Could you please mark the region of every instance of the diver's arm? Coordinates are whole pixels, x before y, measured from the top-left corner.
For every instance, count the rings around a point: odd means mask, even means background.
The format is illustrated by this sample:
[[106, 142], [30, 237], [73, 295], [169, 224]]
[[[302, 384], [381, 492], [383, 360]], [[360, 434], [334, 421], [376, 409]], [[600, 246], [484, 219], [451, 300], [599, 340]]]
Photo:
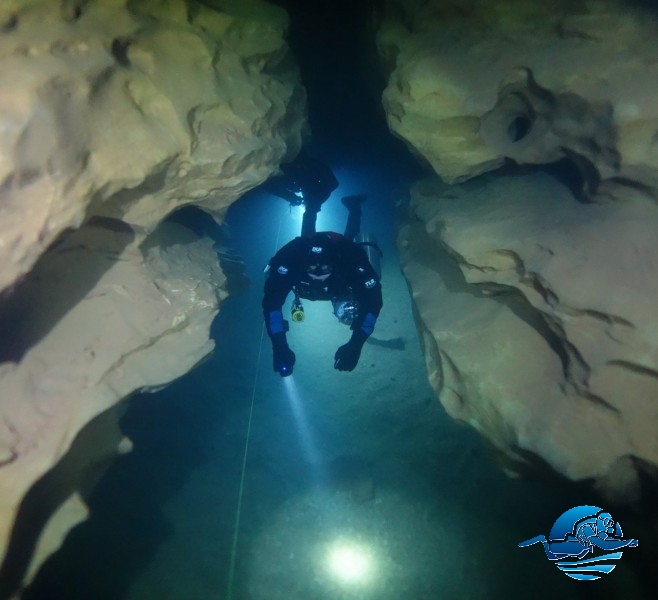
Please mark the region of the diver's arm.
[[272, 177], [262, 184], [262, 189], [273, 195], [277, 196], [293, 204], [300, 204], [303, 196], [300, 196], [301, 191], [300, 187], [295, 180], [285, 175], [277, 175]]
[[265, 322], [268, 334], [272, 338], [274, 334], [285, 333], [286, 325], [282, 312], [283, 305], [292, 288], [292, 278], [288, 268], [277, 259], [279, 252], [270, 262], [268, 275], [264, 287], [264, 293], [262, 305]]
[[297, 248], [300, 238], [297, 238], [284, 246], [270, 261], [268, 274], [264, 287], [264, 293], [262, 305], [266, 328], [272, 343], [273, 355], [273, 369], [283, 377], [291, 375], [296, 358], [294, 353], [288, 346], [286, 335], [288, 328], [288, 323], [283, 317], [282, 307], [294, 284], [294, 275], [297, 271], [294, 258], [299, 255]]
[[295, 355], [288, 345], [286, 335], [288, 328], [288, 322], [283, 318], [282, 305], [290, 290], [285, 278], [269, 276], [265, 284], [265, 291], [263, 301], [263, 310], [266, 328], [272, 344], [273, 360], [273, 370], [283, 377], [291, 376], [296, 359]]
[[360, 305], [359, 316], [353, 323], [351, 327], [353, 331], [361, 331], [367, 338], [373, 331], [378, 317], [383, 306], [382, 287], [378, 276], [372, 267], [364, 251], [360, 248], [357, 249], [355, 266], [353, 272], [353, 281], [352, 285], [354, 290], [356, 299]]
[[350, 340], [336, 351], [334, 367], [342, 371], [351, 371], [357, 366], [361, 351], [367, 339], [373, 332], [379, 313], [383, 305], [381, 290], [381, 285], [374, 271], [368, 263], [369, 270], [362, 264], [354, 270], [354, 287], [355, 297], [359, 304], [359, 315], [351, 325], [352, 333]]
[[371, 335], [374, 329], [375, 325], [383, 304], [381, 289], [381, 285], [377, 280], [371, 288], [363, 291], [356, 296], [360, 307], [360, 314], [358, 318], [354, 320], [351, 327], [353, 331], [362, 331], [367, 336]]

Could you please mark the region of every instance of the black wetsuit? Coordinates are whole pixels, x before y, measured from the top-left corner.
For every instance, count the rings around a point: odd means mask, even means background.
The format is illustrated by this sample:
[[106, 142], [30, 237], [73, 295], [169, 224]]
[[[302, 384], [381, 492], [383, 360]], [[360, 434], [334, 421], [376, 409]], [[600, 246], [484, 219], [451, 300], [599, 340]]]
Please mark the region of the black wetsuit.
[[289, 293], [294, 290], [302, 298], [310, 300], [334, 301], [348, 298], [356, 301], [359, 306], [358, 315], [351, 324], [352, 331], [360, 330], [367, 336], [371, 334], [383, 304], [381, 286], [378, 276], [372, 267], [363, 248], [359, 245], [334, 232], [321, 232], [332, 252], [333, 273], [324, 281], [313, 280], [305, 271], [305, 262], [311, 248], [311, 239], [304, 237], [297, 237], [280, 249], [269, 262], [269, 274], [265, 284], [264, 295], [262, 306], [269, 336], [286, 331], [282, 313], [282, 307]]

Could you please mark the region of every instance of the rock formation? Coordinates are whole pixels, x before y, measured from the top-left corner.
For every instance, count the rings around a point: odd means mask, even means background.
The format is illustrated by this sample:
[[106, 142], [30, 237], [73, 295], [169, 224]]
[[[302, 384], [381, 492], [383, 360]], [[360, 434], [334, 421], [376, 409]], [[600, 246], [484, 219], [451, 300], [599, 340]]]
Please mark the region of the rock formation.
[[[391, 72], [383, 100], [391, 128], [441, 177], [418, 184], [412, 191], [412, 221], [401, 231], [400, 242], [404, 272], [410, 284], [432, 385], [448, 414], [476, 428], [499, 452], [510, 472], [544, 471], [575, 481], [588, 481], [613, 502], [632, 503], [642, 496], [642, 478], [657, 479], [658, 439], [656, 435], [658, 384], [658, 258], [657, 225], [658, 109], [655, 100], [658, 51], [652, 41], [658, 32], [657, 15], [639, 4], [611, 1], [579, 4], [557, 1], [542, 4], [480, 0], [458, 2], [436, 0], [416, 3], [389, 2], [379, 35], [380, 51]], [[572, 167], [567, 187], [550, 175], [520, 168], [488, 173], [505, 165], [552, 165], [559, 161]]]
[[388, 1], [388, 14], [379, 31], [379, 51], [392, 72], [383, 98], [390, 127], [448, 183], [460, 182], [501, 166], [506, 159], [521, 164], [547, 164], [566, 157], [580, 168], [588, 196], [617, 197], [640, 194], [654, 198], [658, 152], [655, 141], [658, 119], [653, 82], [658, 74], [658, 49], [651, 41], [658, 32], [658, 16], [640, 3], [612, 0], [577, 4], [563, 0], [538, 4], [515, 0], [438, 0], [410, 3]]
[[[476, 428], [496, 448], [511, 473], [541, 470], [575, 481], [589, 481], [614, 502], [632, 502], [642, 495], [642, 477], [656, 478], [658, 443], [655, 433], [658, 387], [657, 270], [658, 132], [656, 18], [645, 6], [618, 1], [533, 3], [522, 0], [386, 0], [377, 43], [390, 75], [383, 99], [391, 129], [437, 174], [412, 189], [412, 218], [399, 235], [403, 267], [411, 289], [431, 382], [448, 414]], [[0, 598], [10, 598], [85, 512], [84, 498], [113, 456], [131, 447], [118, 428], [123, 400], [138, 390], [154, 390], [186, 372], [213, 350], [207, 331], [228, 286], [210, 241], [164, 219], [179, 207], [198, 205], [220, 222], [227, 207], [297, 154], [307, 133], [305, 95], [284, 39], [288, 19], [281, 10], [257, 0], [10, 0], [0, 4], [0, 210], [0, 532], [3, 560], [0, 570]], [[544, 165], [567, 161], [576, 175], [567, 186], [544, 172], [493, 172], [505, 164]]]
[[0, 381], [0, 546], [4, 562], [0, 571], [0, 597], [9, 597], [74, 523], [84, 517], [84, 496], [105, 464], [130, 445], [117, 429], [121, 401], [137, 390], [156, 389], [186, 372], [213, 350], [208, 329], [227, 287], [211, 242], [163, 219], [179, 207], [195, 203], [220, 222], [227, 207], [245, 192], [263, 181], [298, 152], [307, 129], [305, 95], [284, 40], [288, 18], [282, 10], [258, 1], [203, 3], [180, 0], [91, 0], [85, 1], [13, 0], [0, 5], [0, 134], [1, 138], [0, 173], [1, 348]]

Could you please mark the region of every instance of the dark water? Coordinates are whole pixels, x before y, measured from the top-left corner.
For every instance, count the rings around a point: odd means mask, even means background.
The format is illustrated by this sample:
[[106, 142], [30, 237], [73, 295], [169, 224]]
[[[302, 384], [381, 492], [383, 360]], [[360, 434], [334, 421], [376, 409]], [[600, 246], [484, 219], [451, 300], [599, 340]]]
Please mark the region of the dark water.
[[[352, 374], [332, 370], [332, 354], [350, 335], [322, 305], [307, 306], [307, 322], [291, 327], [290, 342], [298, 357], [293, 390], [271, 371], [269, 341], [263, 335], [261, 311], [262, 269], [275, 250], [297, 234], [301, 218], [282, 201], [254, 191], [234, 205], [227, 216], [231, 244], [243, 259], [250, 286], [225, 302], [212, 330], [217, 350], [206, 363], [160, 392], [134, 397], [122, 424], [135, 449], [112, 466], [90, 499], [91, 518], [70, 533], [61, 551], [50, 559], [25, 597], [30, 600], [127, 599], [191, 600], [215, 598], [245, 600], [500, 598], [594, 598], [643, 597], [628, 560], [607, 580], [587, 584], [569, 580], [547, 561], [540, 546], [518, 550], [518, 542], [548, 531], [557, 517], [571, 506], [598, 502], [588, 491], [506, 478], [476, 433], [451, 421], [440, 408], [427, 382], [406, 286], [398, 269], [394, 247], [396, 194], [422, 173], [402, 143], [390, 136], [372, 95], [377, 83], [358, 76], [359, 57], [366, 61], [358, 33], [366, 14], [344, 0], [340, 2], [289, 2], [296, 11], [290, 35], [309, 93], [315, 152], [332, 165], [341, 184], [320, 213], [319, 228], [342, 231], [345, 215], [339, 196], [367, 192], [363, 228], [376, 236], [384, 250], [383, 277], [385, 305], [372, 344], [366, 345], [360, 364]], [[367, 583], [341, 583], [332, 573], [326, 556], [337, 540], [357, 545], [372, 561]]]

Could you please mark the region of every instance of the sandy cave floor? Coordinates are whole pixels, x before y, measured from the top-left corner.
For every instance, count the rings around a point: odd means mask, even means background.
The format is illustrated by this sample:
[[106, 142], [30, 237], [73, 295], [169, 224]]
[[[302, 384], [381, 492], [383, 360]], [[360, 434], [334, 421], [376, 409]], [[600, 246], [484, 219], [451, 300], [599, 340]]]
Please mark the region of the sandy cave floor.
[[[24, 600], [378, 600], [553, 598], [646, 598], [634, 579], [632, 558], [625, 557], [611, 576], [589, 584], [568, 579], [547, 560], [541, 546], [519, 549], [518, 543], [540, 534], [547, 535], [558, 516], [575, 505], [596, 503], [590, 494], [507, 478], [475, 432], [449, 419], [429, 387], [413, 320], [408, 291], [385, 232], [377, 232], [385, 252], [383, 279], [385, 303], [372, 343], [367, 343], [356, 371], [342, 374], [332, 369], [335, 349], [349, 338], [349, 330], [337, 322], [326, 303], [305, 303], [306, 322], [292, 325], [288, 341], [297, 355], [293, 386], [271, 371], [271, 349], [261, 323], [262, 266], [274, 247], [293, 236], [295, 224], [279, 204], [261, 207], [261, 217], [274, 222], [282, 215], [285, 228], [267, 227], [256, 245], [237, 248], [245, 258], [251, 286], [225, 303], [213, 329], [218, 344], [213, 357], [159, 393], [136, 396], [124, 419], [124, 428], [135, 444], [134, 451], [114, 464], [91, 498], [92, 518], [72, 531], [60, 552], [48, 563]], [[345, 582], [331, 568], [331, 550], [340, 544], [359, 549], [369, 560], [363, 580]], [[250, 221], [234, 223], [234, 239], [249, 239]], [[353, 555], [348, 561], [353, 565], [364, 559]]]
[[[423, 359], [415, 333], [406, 286], [395, 264], [388, 264], [384, 273], [386, 304], [374, 337], [397, 349], [368, 343], [357, 370], [349, 374], [332, 370], [332, 354], [350, 333], [336, 321], [326, 305], [306, 303], [306, 322], [292, 325], [288, 339], [298, 358], [294, 378], [300, 410], [309, 430], [299, 430], [285, 382], [271, 371], [270, 341], [264, 338], [255, 391], [253, 385], [260, 334], [259, 327], [224, 313], [250, 352], [238, 356], [220, 343], [214, 360], [234, 363], [222, 377], [233, 377], [234, 411], [217, 436], [209, 460], [195, 471], [183, 489], [165, 506], [164, 514], [175, 530], [157, 550], [147, 570], [135, 581], [128, 595], [129, 600], [227, 598], [245, 600], [499, 598], [522, 597], [607, 597], [616, 593], [616, 586], [585, 593], [547, 561], [540, 546], [519, 550], [518, 542], [548, 531], [557, 516], [580, 500], [542, 485], [510, 480], [500, 472], [483, 443], [472, 431], [451, 421], [436, 401], [426, 379]], [[370, 565], [362, 582], [344, 582], [330, 570], [330, 550], [340, 542], [354, 545], [367, 555]], [[251, 395], [254, 400], [233, 577], [229, 585], [232, 540]], [[205, 381], [203, 394], [213, 397], [213, 382]], [[619, 572], [616, 585], [632, 578]], [[259, 292], [245, 302], [259, 303]], [[243, 301], [237, 312], [247, 309]]]

